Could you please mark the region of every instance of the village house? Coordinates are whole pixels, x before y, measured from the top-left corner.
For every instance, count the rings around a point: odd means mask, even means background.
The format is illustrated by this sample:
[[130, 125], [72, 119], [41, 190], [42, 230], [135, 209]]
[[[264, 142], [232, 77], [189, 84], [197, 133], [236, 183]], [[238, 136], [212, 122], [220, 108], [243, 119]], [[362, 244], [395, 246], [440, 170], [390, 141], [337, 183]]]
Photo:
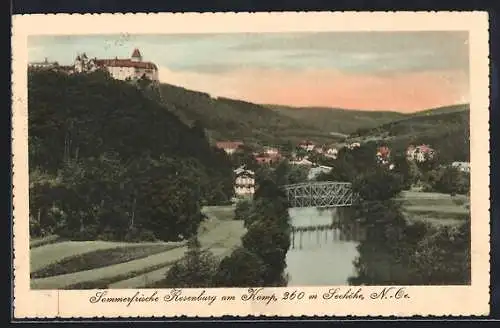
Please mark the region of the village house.
[[470, 173], [470, 163], [468, 162], [460, 162], [456, 161], [451, 164], [452, 167], [457, 169], [462, 172], [466, 173]]
[[281, 157], [279, 154], [275, 155], [269, 155], [265, 153], [258, 153], [253, 155], [257, 163], [260, 164], [272, 164], [280, 161]]
[[361, 146], [359, 142], [353, 142], [355, 143], [351, 143], [347, 145], [347, 148], [350, 150], [354, 150], [352, 149], [359, 148]]
[[274, 156], [278, 156], [280, 153], [278, 149], [274, 147], [270, 147], [267, 146], [263, 148], [264, 152], [264, 153], [272, 157]]
[[255, 174], [254, 172], [243, 167], [239, 167], [238, 169], [234, 170], [235, 178], [234, 189], [236, 197], [245, 197], [253, 195], [255, 191]]
[[315, 165], [314, 164], [313, 162], [309, 161], [307, 157], [305, 157], [300, 160], [292, 161], [289, 163], [292, 165], [311, 166]]
[[216, 147], [223, 150], [228, 154], [230, 155], [234, 153], [241, 145], [242, 147], [244, 143], [243, 142], [235, 141], [223, 141], [219, 142], [216, 142]]
[[406, 153], [406, 155], [409, 160], [414, 160], [418, 162], [423, 162], [433, 158], [435, 154], [435, 151], [428, 145], [421, 145], [417, 146], [411, 145], [407, 148]]
[[313, 180], [319, 175], [323, 173], [327, 173], [331, 171], [334, 168], [327, 166], [319, 166], [317, 167], [313, 167], [309, 170], [308, 174], [308, 178], [309, 180]]
[[324, 154], [324, 156], [331, 158], [336, 159], [338, 155], [338, 149], [333, 147], [328, 147], [330, 148], [327, 148]]
[[378, 162], [383, 164], [387, 164], [389, 161], [390, 153], [391, 153], [390, 149], [386, 146], [382, 146], [378, 148], [376, 155]]
[[323, 154], [324, 152], [324, 148], [322, 147], [316, 147], [315, 146], [314, 151], [319, 154]]
[[134, 49], [130, 58], [120, 58], [108, 59], [88, 58], [87, 53], [78, 54], [74, 62], [74, 71], [78, 73], [95, 71], [99, 69], [107, 70], [113, 78], [120, 80], [137, 80], [143, 78], [143, 77], [155, 82], [159, 81], [158, 68], [153, 62], [144, 61], [139, 49]]
[[313, 151], [315, 148], [315, 144], [310, 141], [303, 141], [297, 146], [307, 151]]

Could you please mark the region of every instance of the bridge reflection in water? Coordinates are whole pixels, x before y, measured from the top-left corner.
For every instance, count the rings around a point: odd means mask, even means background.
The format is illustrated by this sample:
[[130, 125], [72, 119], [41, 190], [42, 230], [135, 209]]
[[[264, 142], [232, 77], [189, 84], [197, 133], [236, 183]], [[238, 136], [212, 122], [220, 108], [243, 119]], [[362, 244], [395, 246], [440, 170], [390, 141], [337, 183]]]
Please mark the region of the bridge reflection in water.
[[315, 237], [317, 245], [323, 242], [331, 241], [360, 241], [364, 236], [364, 232], [357, 222], [347, 218], [348, 209], [356, 198], [356, 195], [353, 193], [351, 183], [346, 182], [324, 181], [309, 181], [309, 182], [287, 185], [283, 187], [288, 199], [290, 210], [301, 208], [303, 209], [307, 208], [314, 209], [321, 212], [325, 210], [331, 212], [331, 221], [328, 222], [312, 220], [305, 225], [301, 225], [295, 224], [292, 218], [291, 248], [301, 249], [304, 245], [303, 240], [307, 238], [309, 247], [311, 239]]
[[327, 212], [331, 213], [331, 223], [324, 223], [301, 225], [292, 225], [291, 238], [291, 249], [303, 249], [305, 246], [309, 248], [315, 244], [318, 245], [340, 241], [361, 241], [364, 237], [364, 230], [358, 223], [351, 220], [341, 220], [338, 210], [332, 209]]

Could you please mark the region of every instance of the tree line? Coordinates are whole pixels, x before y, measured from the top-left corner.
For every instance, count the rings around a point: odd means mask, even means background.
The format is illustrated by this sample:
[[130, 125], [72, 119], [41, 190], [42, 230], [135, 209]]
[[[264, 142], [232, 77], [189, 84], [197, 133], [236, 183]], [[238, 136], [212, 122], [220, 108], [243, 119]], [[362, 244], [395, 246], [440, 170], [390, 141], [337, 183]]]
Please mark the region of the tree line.
[[203, 217], [199, 209], [205, 204], [215, 205], [229, 201], [233, 194], [232, 162], [223, 151], [211, 147], [200, 124], [186, 125], [159, 103], [144, 94], [140, 87], [113, 79], [103, 72], [69, 75], [47, 71], [28, 71], [30, 202], [30, 235], [34, 237], [55, 234], [71, 239], [142, 240], [176, 240], [188, 238], [194, 234]]

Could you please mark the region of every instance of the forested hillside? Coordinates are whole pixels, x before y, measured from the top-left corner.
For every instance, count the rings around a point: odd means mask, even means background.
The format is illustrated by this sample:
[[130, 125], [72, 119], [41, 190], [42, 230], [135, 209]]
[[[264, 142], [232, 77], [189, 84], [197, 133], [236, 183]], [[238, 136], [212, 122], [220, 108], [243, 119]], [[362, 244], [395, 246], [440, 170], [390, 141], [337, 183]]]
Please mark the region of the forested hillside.
[[438, 150], [440, 160], [445, 162], [454, 161], [469, 161], [470, 144], [469, 141], [469, 105], [457, 105], [427, 110], [409, 115], [401, 119], [390, 122], [371, 129], [359, 129], [350, 136], [349, 140], [353, 142], [356, 141], [366, 142], [373, 141], [387, 143], [395, 150], [404, 150], [410, 143], [419, 144], [429, 144], [434, 148]]
[[220, 140], [242, 140], [248, 142], [259, 142], [271, 144], [280, 144], [288, 141], [299, 142], [306, 138], [318, 142], [330, 142], [339, 138], [329, 135], [329, 131], [320, 130], [314, 125], [310, 125], [302, 121], [274, 111], [264, 106], [242, 101], [223, 98], [212, 98], [209, 94], [193, 91], [167, 84], [161, 84], [160, 89], [162, 103], [170, 110], [188, 123], [199, 121], [206, 127], [213, 139]]
[[360, 128], [372, 128], [385, 123], [402, 118], [404, 114], [396, 112], [384, 111], [369, 111], [315, 107], [295, 107], [276, 105], [267, 105], [267, 107], [282, 115], [290, 117], [315, 127], [320, 130], [329, 133], [350, 134]]
[[30, 234], [35, 235], [54, 233], [74, 239], [106, 239], [129, 240], [139, 238], [170, 240], [181, 239], [194, 233], [201, 220], [200, 205], [226, 202], [232, 195], [232, 169], [225, 152], [210, 147], [200, 124], [190, 127], [155, 101], [148, 99], [136, 86], [112, 79], [102, 72], [84, 75], [66, 75], [47, 71], [29, 72], [28, 78], [29, 122], [30, 207]]

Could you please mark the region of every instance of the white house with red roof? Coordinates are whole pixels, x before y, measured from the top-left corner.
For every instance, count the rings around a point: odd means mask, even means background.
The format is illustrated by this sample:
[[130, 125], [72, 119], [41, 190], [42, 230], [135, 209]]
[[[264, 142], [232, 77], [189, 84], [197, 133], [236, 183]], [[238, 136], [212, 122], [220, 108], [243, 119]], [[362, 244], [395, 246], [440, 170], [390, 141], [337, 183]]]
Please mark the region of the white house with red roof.
[[424, 145], [419, 145], [417, 146], [411, 145], [407, 148], [406, 153], [408, 159], [410, 160], [414, 160], [418, 162], [423, 162], [434, 157], [435, 153], [435, 150], [433, 149], [428, 145], [422, 144]]
[[233, 154], [241, 145], [242, 147], [244, 143], [239, 141], [220, 141], [222, 142], [217, 142], [216, 145], [217, 148], [222, 149], [228, 154]]
[[159, 81], [158, 68], [153, 62], [144, 61], [139, 49], [135, 48], [130, 58], [118, 59], [120, 58], [108, 59], [88, 58], [86, 53], [78, 54], [74, 63], [74, 72], [91, 72], [100, 69], [104, 69], [108, 71], [113, 78], [120, 80], [136, 80], [145, 77], [153, 81]]

